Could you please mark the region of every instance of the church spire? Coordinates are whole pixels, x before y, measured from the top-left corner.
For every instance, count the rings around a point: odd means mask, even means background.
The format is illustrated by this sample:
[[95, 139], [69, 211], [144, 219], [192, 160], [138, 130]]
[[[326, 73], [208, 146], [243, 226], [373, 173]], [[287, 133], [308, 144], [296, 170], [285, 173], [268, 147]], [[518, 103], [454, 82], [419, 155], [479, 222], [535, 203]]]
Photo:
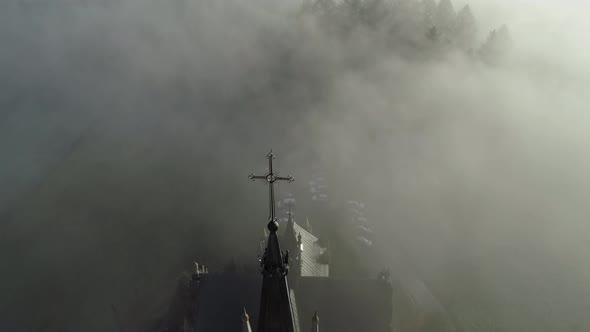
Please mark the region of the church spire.
[[319, 332], [319, 317], [316, 310], [312, 319], [312, 332]]
[[252, 331], [249, 320], [249, 316], [247, 313], [245, 307], [242, 316], [242, 332], [252, 332]]
[[265, 251], [261, 259], [261, 271], [263, 275], [259, 315], [258, 332], [295, 332], [294, 323], [288, 284], [286, 277], [288, 273], [289, 252], [282, 253], [277, 235], [278, 225], [275, 212], [274, 187], [274, 182], [279, 181], [286, 181], [291, 182], [295, 179], [291, 176], [285, 177], [280, 177], [274, 174], [272, 161], [275, 157], [271, 150], [267, 157], [269, 164], [268, 173], [264, 176], [257, 176], [252, 173], [249, 177], [251, 180], [262, 179], [268, 183], [269, 189], [269, 221], [267, 227], [269, 231], [268, 238]]

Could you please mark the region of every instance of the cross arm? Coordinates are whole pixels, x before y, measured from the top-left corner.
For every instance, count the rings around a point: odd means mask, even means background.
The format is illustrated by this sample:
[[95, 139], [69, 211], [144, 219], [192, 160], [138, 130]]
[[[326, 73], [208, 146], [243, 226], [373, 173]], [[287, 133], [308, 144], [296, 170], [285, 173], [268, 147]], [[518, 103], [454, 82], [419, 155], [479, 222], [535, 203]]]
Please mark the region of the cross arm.
[[258, 176], [254, 174], [250, 174], [248, 177], [249, 179], [253, 181], [259, 179], [265, 179], [268, 177], [266, 176]]
[[289, 183], [294, 181], [295, 180], [294, 177], [289, 175], [290, 176], [284, 177], [277, 176], [276, 179], [276, 180], [280, 180], [289, 182]]

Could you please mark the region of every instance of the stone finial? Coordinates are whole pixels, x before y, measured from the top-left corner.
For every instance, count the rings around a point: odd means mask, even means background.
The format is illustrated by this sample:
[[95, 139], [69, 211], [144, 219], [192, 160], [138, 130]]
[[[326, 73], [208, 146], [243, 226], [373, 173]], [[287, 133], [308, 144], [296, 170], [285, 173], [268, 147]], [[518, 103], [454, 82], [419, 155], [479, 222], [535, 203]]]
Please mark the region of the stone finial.
[[319, 332], [319, 317], [316, 310], [312, 319], [312, 332]]
[[252, 332], [252, 330], [249, 321], [249, 316], [247, 313], [246, 309], [244, 307], [243, 312], [243, 313], [241, 317], [242, 319], [242, 332]]

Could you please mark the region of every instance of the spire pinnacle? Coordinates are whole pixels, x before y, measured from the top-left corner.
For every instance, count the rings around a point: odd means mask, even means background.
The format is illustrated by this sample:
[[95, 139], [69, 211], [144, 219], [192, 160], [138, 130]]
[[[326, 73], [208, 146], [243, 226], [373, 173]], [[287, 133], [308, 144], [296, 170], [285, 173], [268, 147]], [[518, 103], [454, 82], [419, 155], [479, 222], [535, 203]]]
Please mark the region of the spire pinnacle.
[[317, 311], [316, 310], [312, 319], [312, 332], [319, 332], [319, 317], [317, 313]]
[[247, 312], [245, 306], [243, 309], [242, 320], [245, 321], [249, 321], [249, 316]]
[[274, 184], [277, 181], [284, 181], [291, 182], [295, 180], [292, 176], [284, 177], [277, 176], [274, 172], [272, 160], [276, 158], [271, 150], [267, 156], [268, 162], [268, 173], [263, 176], [259, 176], [252, 174], [248, 177], [252, 180], [264, 180], [268, 183], [269, 191], [269, 221], [267, 227], [270, 232], [267, 239], [264, 253], [261, 259], [261, 270], [263, 277], [259, 315], [258, 332], [294, 332], [295, 328], [289, 290], [286, 277], [289, 270], [289, 251], [282, 252], [280, 247], [277, 233], [278, 225], [276, 218], [275, 207]]
[[249, 321], [249, 316], [247, 313], [246, 309], [244, 307], [242, 317], [242, 332], [252, 332], [252, 330]]

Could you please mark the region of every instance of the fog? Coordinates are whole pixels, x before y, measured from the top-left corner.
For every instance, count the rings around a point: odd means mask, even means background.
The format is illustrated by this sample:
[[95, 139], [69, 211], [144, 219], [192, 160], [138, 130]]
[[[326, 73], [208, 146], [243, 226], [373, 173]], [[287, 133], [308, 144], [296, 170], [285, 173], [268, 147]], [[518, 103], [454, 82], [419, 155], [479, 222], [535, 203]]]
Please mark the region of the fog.
[[478, 22], [478, 44], [484, 43], [489, 31], [507, 23], [515, 46], [503, 62], [491, 65], [455, 50], [433, 57], [411, 56], [402, 45], [387, 50], [379, 36], [361, 31], [342, 41], [325, 32], [314, 19], [298, 16], [298, 1], [217, 1], [179, 0], [168, 3], [152, 0], [61, 1], [4, 1], [0, 6], [0, 255], [3, 265], [0, 287], [0, 329], [8, 331], [114, 331], [127, 316], [133, 323], [160, 315], [177, 276], [197, 259], [218, 270], [232, 257], [255, 259], [255, 245], [266, 218], [266, 190], [247, 181], [247, 173], [264, 171], [267, 150], [274, 149], [280, 171], [304, 178], [316, 164], [328, 174], [335, 200], [358, 198], [367, 202], [372, 222], [378, 234], [379, 264], [392, 267], [396, 276], [409, 274], [425, 280], [450, 308], [482, 323], [481, 331], [584, 331], [590, 326], [585, 309], [590, 303], [589, 216], [589, 135], [590, 49], [586, 34], [590, 27], [585, 16], [590, 6], [582, 1], [482, 0], [454, 2], [457, 9], [468, 2]]

